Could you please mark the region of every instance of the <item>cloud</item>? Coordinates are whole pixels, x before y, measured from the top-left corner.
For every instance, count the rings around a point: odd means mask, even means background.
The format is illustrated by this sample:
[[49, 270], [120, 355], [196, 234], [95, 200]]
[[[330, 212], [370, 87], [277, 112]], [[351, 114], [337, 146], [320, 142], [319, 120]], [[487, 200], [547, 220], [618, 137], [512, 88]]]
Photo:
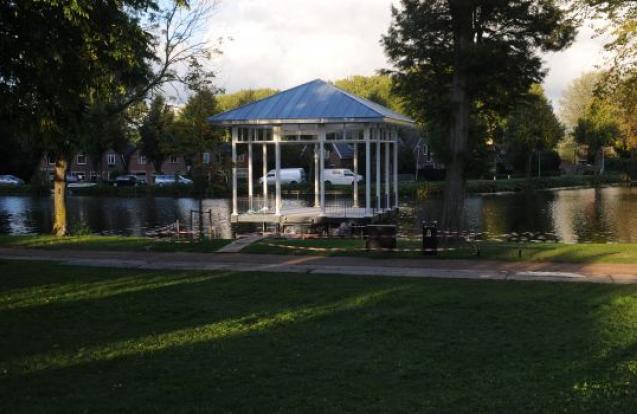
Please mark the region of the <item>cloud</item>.
[[[223, 44], [224, 53], [217, 62], [219, 86], [230, 92], [245, 88], [256, 88], [269, 87], [284, 89], [317, 78], [332, 80], [358, 74], [369, 75], [389, 66], [380, 41], [382, 35], [386, 33], [391, 19], [391, 0], [222, 0], [210, 24], [210, 35], [216, 38], [222, 36], [234, 39]], [[594, 70], [595, 65], [602, 63], [601, 55], [604, 38], [590, 39], [594, 32], [590, 27], [583, 27], [574, 45], [566, 51], [545, 55], [545, 61], [548, 72], [544, 85], [550, 99], [557, 105], [560, 95], [569, 82], [584, 72]]]

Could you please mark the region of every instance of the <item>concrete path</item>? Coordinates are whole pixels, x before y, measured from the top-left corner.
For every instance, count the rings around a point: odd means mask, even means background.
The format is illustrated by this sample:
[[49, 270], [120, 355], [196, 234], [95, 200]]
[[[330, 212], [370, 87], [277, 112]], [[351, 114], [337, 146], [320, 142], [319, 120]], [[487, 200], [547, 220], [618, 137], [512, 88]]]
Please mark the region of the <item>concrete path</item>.
[[126, 252], [0, 248], [0, 259], [29, 260], [51, 260], [73, 265], [145, 269], [216, 270], [254, 272], [289, 272], [319, 274], [374, 276], [454, 278], [489, 280], [531, 280], [630, 284], [637, 283], [637, 264], [574, 264], [531, 262], [504, 262], [481, 260], [392, 259], [378, 259], [355, 257], [337, 257], [277, 255], [234, 253], [138, 252]]
[[237, 239], [218, 250], [217, 249], [217, 253], [238, 253], [244, 248], [264, 238], [263, 236], [258, 234], [253, 235], [248, 235]]

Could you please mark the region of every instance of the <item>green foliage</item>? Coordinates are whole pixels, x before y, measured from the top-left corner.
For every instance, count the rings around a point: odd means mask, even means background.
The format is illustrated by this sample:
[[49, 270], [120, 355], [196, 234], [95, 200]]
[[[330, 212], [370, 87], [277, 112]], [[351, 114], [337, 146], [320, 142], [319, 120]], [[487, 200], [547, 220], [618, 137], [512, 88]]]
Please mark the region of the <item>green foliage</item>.
[[[555, 1], [549, 0], [511, 2], [503, 0], [485, 2], [479, 1], [461, 5], [454, 1], [440, 1], [401, 0], [401, 9], [393, 8], [392, 26], [383, 40], [385, 50], [397, 69], [392, 75], [398, 92], [404, 97], [407, 106], [420, 122], [440, 124], [445, 132], [449, 127], [452, 105], [450, 100], [454, 73], [461, 71], [468, 73], [465, 90], [469, 96], [474, 114], [492, 111], [503, 114], [525, 94], [533, 83], [540, 83], [543, 76], [538, 48], [546, 50], [558, 50], [569, 44], [573, 37], [574, 29]], [[475, 17], [471, 29], [471, 43], [462, 48], [454, 42], [454, 25], [465, 24], [459, 21], [466, 16], [462, 12]]]
[[217, 96], [218, 108], [220, 112], [227, 111], [252, 102], [269, 97], [279, 92], [277, 89], [265, 88], [261, 89], [246, 89], [230, 94], [224, 94]]
[[598, 87], [599, 82], [605, 78], [603, 72], [586, 72], [570, 82], [560, 99], [560, 118], [564, 125], [571, 130], [575, 128], [580, 118], [584, 118], [588, 112], [591, 105], [595, 97], [595, 93]]
[[335, 86], [356, 95], [372, 101], [398, 112], [405, 112], [400, 97], [392, 92], [392, 82], [391, 77], [387, 75], [367, 76], [358, 75], [334, 81]]
[[164, 160], [170, 155], [175, 153], [178, 147], [176, 133], [174, 112], [166, 102], [162, 95], [156, 95], [152, 101], [147, 115], [139, 129], [141, 149], [143, 153], [153, 164], [156, 171], [161, 171], [161, 167]]
[[529, 177], [533, 166], [531, 161], [534, 153], [544, 150], [553, 150], [564, 136], [564, 129], [553, 112], [552, 106], [545, 96], [542, 88], [538, 85], [534, 85], [523, 102], [516, 106], [507, 119], [504, 140], [515, 167], [517, 171], [525, 171]]

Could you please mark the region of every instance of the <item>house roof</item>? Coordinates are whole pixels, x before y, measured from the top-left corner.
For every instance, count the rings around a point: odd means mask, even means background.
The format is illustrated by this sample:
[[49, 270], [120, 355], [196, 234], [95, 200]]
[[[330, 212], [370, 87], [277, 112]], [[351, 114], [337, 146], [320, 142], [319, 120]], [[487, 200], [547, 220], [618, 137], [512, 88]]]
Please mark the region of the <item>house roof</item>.
[[410, 118], [369, 100], [356, 96], [320, 79], [312, 81], [278, 93], [269, 97], [244, 105], [235, 109], [217, 114], [208, 118], [209, 122], [219, 125], [231, 125], [303, 123], [364, 122], [387, 122], [411, 126], [415, 122]]

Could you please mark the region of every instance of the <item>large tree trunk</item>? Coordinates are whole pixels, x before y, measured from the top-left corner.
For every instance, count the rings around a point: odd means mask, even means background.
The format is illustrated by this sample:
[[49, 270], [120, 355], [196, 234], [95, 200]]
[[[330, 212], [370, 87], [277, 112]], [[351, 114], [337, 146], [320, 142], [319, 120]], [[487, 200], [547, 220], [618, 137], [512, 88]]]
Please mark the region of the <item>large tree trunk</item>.
[[466, 66], [467, 55], [472, 47], [472, 7], [468, 2], [461, 0], [450, 0], [454, 38], [454, 71], [450, 96], [451, 100], [451, 112], [448, 142], [450, 155], [446, 170], [442, 220], [441, 227], [445, 230], [462, 230], [465, 192], [465, 169], [468, 141], [471, 106], [471, 99], [467, 91], [467, 83], [469, 75]]
[[67, 160], [62, 156], [58, 156], [55, 163], [54, 186], [54, 216], [53, 233], [57, 236], [63, 236], [67, 234], [66, 196], [66, 182]]

